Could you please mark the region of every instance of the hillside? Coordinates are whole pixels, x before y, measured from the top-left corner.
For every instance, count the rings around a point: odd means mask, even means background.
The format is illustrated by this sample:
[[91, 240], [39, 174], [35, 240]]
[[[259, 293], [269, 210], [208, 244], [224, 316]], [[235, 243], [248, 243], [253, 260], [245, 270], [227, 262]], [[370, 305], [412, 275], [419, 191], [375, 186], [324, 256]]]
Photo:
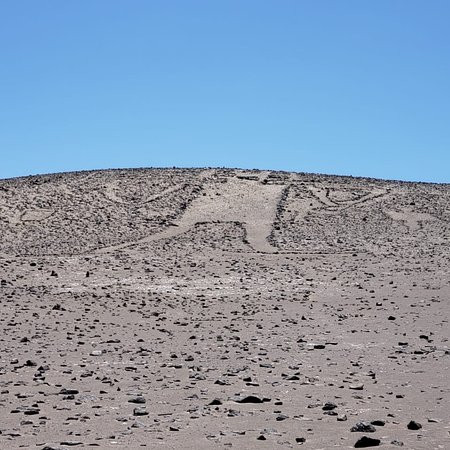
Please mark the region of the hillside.
[[[450, 261], [450, 186], [297, 173], [224, 169], [135, 169], [67, 173], [0, 180], [0, 317], [2, 322], [0, 377], [0, 448], [57, 448], [98, 446], [102, 448], [289, 448], [352, 448], [362, 436], [378, 439], [383, 448], [434, 449], [450, 447], [450, 414], [448, 410]], [[411, 419], [421, 423], [420, 430], [407, 429]], [[361, 421], [363, 432], [350, 430]]]

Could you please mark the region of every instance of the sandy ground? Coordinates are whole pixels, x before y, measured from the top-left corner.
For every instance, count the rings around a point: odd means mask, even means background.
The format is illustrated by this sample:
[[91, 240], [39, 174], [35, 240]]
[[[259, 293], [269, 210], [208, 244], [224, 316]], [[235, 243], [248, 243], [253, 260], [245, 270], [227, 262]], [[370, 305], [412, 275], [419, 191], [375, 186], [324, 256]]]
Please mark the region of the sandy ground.
[[0, 181], [0, 350], [0, 448], [64, 449], [69, 448], [270, 449], [279, 448], [332, 449], [367, 445], [391, 449], [450, 449], [449, 369], [450, 233], [450, 186], [289, 173], [216, 169], [143, 169], [60, 174]]

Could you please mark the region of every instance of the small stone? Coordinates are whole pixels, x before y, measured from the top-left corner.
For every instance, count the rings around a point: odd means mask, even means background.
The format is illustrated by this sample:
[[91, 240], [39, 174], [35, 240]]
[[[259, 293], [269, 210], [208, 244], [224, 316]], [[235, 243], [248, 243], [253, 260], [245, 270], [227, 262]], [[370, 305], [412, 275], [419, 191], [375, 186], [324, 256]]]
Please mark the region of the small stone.
[[379, 446], [381, 441], [378, 439], [372, 438], [365, 436], [363, 436], [355, 443], [354, 448], [365, 448], [370, 447]]
[[293, 376], [290, 376], [286, 379], [289, 381], [297, 381], [301, 379], [296, 375], [291, 375]]
[[260, 440], [265, 441], [266, 439], [267, 438], [263, 435], [259, 435], [257, 439], [258, 440]]
[[29, 425], [33, 425], [33, 422], [29, 420], [24, 420], [20, 422], [20, 425], [23, 426]]
[[370, 422], [372, 423], [371, 424], [375, 426], [385, 426], [385, 421], [381, 420], [374, 420]]
[[299, 437], [295, 438], [296, 443], [301, 444], [305, 443], [306, 442], [306, 438], [302, 437]]
[[79, 391], [75, 389], [68, 389], [64, 388], [58, 393], [61, 395], [75, 395], [79, 393]]
[[235, 402], [244, 404], [248, 403], [252, 403], [256, 404], [265, 402], [266, 401], [271, 401], [268, 399], [262, 398], [252, 395], [247, 396], [242, 398], [235, 399]]
[[363, 390], [364, 388], [364, 384], [360, 383], [356, 383], [358, 384], [353, 384], [349, 385], [349, 389], [356, 390]]
[[331, 402], [326, 402], [322, 408], [322, 410], [326, 411], [330, 411], [338, 407], [337, 406], [337, 405]]
[[276, 421], [282, 421], [288, 419], [289, 416], [283, 414], [279, 414], [276, 418]]
[[102, 351], [100, 350], [94, 350], [89, 354], [92, 356], [100, 356], [102, 355]]
[[340, 414], [342, 415], [338, 415], [337, 419], [336, 417], [337, 421], [347, 421], [347, 417], [346, 414]]
[[146, 403], [146, 399], [143, 397], [139, 396], [128, 400], [129, 403], [140, 404], [144, 404]]
[[350, 429], [351, 432], [375, 432], [376, 430], [376, 428], [371, 424], [367, 422], [361, 422], [363, 421], [359, 422]]
[[145, 408], [146, 407], [136, 407], [138, 408], [134, 408], [133, 413], [134, 416], [143, 416], [148, 415], [148, 413]]
[[401, 446], [400, 447], [404, 445], [404, 443], [400, 441], [396, 440], [392, 440], [394, 441], [391, 441], [391, 445], [397, 446]]
[[419, 423], [413, 420], [408, 423], [407, 428], [410, 430], [418, 430], [422, 428], [422, 425]]
[[214, 406], [218, 405], [222, 405], [222, 401], [220, 399], [216, 398], [210, 402], [209, 405]]

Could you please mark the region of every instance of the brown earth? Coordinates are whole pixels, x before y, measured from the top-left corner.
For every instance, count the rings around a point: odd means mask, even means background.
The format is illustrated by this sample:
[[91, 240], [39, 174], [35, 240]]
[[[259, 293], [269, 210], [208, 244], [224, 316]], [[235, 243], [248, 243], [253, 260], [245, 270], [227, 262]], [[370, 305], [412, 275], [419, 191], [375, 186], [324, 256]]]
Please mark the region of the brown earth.
[[0, 181], [0, 321], [0, 448], [134, 448], [201, 449], [224, 448], [251, 449], [300, 448], [315, 449], [351, 448], [364, 436], [379, 440], [381, 448], [450, 449], [449, 317], [450, 283], [450, 186], [304, 174], [223, 169], [141, 169], [57, 174]]

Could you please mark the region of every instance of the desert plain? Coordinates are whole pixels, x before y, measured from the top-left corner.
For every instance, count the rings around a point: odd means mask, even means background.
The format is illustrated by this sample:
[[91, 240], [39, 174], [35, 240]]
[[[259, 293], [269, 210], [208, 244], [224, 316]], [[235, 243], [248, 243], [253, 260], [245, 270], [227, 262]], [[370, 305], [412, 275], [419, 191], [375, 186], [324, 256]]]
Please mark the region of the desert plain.
[[0, 449], [137, 448], [186, 449], [319, 449], [377, 447], [388, 449], [450, 449], [450, 185], [403, 182], [297, 173], [228, 169], [127, 169], [55, 174], [0, 180]]

